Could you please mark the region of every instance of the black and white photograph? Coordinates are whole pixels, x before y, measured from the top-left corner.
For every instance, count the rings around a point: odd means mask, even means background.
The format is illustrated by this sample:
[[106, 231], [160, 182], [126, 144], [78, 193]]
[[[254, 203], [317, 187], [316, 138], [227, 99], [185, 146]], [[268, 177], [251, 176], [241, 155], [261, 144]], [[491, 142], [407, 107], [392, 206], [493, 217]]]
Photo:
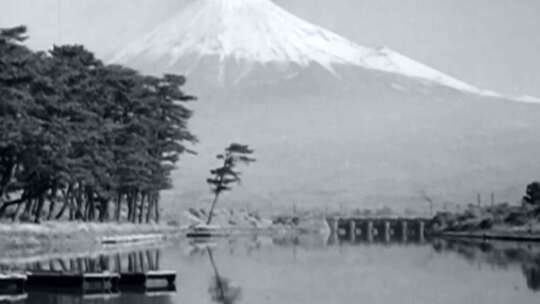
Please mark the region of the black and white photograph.
[[0, 304], [364, 304], [535, 304], [540, 302], [540, 0], [0, 0]]

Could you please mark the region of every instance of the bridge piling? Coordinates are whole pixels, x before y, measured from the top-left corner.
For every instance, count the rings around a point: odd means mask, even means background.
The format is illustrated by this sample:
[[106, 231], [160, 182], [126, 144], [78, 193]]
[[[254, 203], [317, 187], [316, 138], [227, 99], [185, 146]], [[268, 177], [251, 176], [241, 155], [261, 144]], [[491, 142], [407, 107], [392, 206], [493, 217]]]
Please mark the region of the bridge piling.
[[351, 219], [349, 224], [350, 226], [350, 241], [353, 242], [355, 241], [356, 235], [356, 223], [354, 219]]
[[373, 221], [369, 220], [367, 224], [367, 238], [368, 242], [372, 242], [373, 240]]
[[384, 228], [385, 234], [385, 241], [388, 242], [390, 241], [391, 233], [390, 228], [391, 230], [390, 223], [389, 221], [385, 221], [384, 224], [385, 230]]
[[410, 242], [408, 241], [420, 242], [424, 242], [426, 235], [426, 226], [430, 219], [418, 218], [385, 218], [349, 217], [345, 218], [333, 217], [328, 217], [327, 222], [330, 232], [330, 239], [337, 241], [355, 242], [362, 241], [370, 242], [379, 241], [389, 243], [393, 241]]
[[425, 240], [425, 234], [424, 236], [425, 230], [425, 223], [424, 221], [420, 221], [419, 226], [419, 231], [420, 229], [419, 234], [420, 242], [424, 242]]
[[403, 242], [407, 242], [408, 234], [408, 225], [407, 221], [403, 220], [405, 221], [402, 221], [402, 240]]

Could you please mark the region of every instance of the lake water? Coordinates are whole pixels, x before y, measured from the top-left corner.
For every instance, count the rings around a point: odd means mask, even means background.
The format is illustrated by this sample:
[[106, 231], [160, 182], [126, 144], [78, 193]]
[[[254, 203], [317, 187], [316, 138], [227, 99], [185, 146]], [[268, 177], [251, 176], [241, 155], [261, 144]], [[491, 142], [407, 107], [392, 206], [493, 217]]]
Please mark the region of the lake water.
[[221, 240], [211, 244], [193, 244], [186, 240], [155, 248], [144, 248], [118, 253], [110, 252], [87, 259], [80, 257], [28, 263], [23, 267], [48, 269], [69, 268], [100, 270], [121, 267], [125, 270], [156, 269], [177, 271], [176, 291], [138, 291], [115, 294], [68, 294], [55, 291], [30, 292], [17, 300], [11, 299], [14, 303], [44, 304], [53, 303], [124, 303], [128, 304], [233, 303], [292, 303], [296, 304], [363, 303], [476, 303], [540, 303], [540, 245], [517, 243], [486, 243], [466, 241], [433, 240], [400, 242], [357, 242], [353, 244], [344, 241], [334, 240], [330, 242], [317, 237], [281, 240], [264, 237], [248, 237], [231, 240]]

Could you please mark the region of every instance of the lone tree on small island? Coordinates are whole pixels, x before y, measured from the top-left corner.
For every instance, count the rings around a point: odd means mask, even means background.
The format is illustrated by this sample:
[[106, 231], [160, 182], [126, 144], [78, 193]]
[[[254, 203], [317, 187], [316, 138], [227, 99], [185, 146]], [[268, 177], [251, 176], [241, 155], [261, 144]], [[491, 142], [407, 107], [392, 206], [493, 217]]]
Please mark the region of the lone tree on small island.
[[236, 143], [232, 143], [225, 149], [224, 153], [216, 155], [216, 159], [224, 161], [221, 167], [210, 170], [212, 176], [206, 180], [208, 183], [214, 196], [214, 198], [211, 206], [206, 224], [210, 225], [215, 207], [221, 193], [223, 192], [232, 190], [232, 185], [241, 182], [241, 173], [234, 170], [239, 163], [248, 165], [257, 160], [250, 156], [255, 152], [247, 146], [249, 145], [244, 145]]

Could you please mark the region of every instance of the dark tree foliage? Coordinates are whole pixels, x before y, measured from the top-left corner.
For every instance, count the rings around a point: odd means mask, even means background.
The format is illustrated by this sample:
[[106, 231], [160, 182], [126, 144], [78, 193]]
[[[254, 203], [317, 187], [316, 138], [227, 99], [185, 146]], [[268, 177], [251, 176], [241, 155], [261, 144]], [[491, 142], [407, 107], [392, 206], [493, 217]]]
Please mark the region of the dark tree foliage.
[[247, 146], [249, 145], [244, 145], [236, 143], [232, 143], [229, 147], [226, 148], [223, 154], [218, 154], [216, 158], [223, 161], [223, 164], [219, 167], [211, 170], [210, 172], [212, 176], [206, 180], [208, 183], [214, 196], [210, 211], [208, 216], [207, 225], [211, 224], [214, 209], [219, 197], [222, 192], [232, 190], [232, 185], [241, 182], [241, 174], [239, 171], [235, 171], [236, 166], [240, 163], [248, 165], [256, 160], [250, 156], [255, 152]]
[[536, 206], [540, 206], [540, 182], [536, 181], [531, 183], [526, 187], [526, 194], [523, 198], [523, 202], [527, 204]]
[[137, 222], [159, 220], [159, 192], [170, 187], [170, 174], [182, 154], [189, 151], [184, 144], [197, 141], [186, 125], [192, 113], [184, 104], [194, 98], [183, 93], [180, 88], [185, 82], [184, 77], [173, 75], [158, 77], [145, 76], [122, 66], [106, 65], [81, 46], [56, 46], [48, 53], [31, 51], [22, 44], [26, 38], [26, 27], [0, 30], [0, 218], [39, 221], [44, 218], [91, 221], [122, 220]]

